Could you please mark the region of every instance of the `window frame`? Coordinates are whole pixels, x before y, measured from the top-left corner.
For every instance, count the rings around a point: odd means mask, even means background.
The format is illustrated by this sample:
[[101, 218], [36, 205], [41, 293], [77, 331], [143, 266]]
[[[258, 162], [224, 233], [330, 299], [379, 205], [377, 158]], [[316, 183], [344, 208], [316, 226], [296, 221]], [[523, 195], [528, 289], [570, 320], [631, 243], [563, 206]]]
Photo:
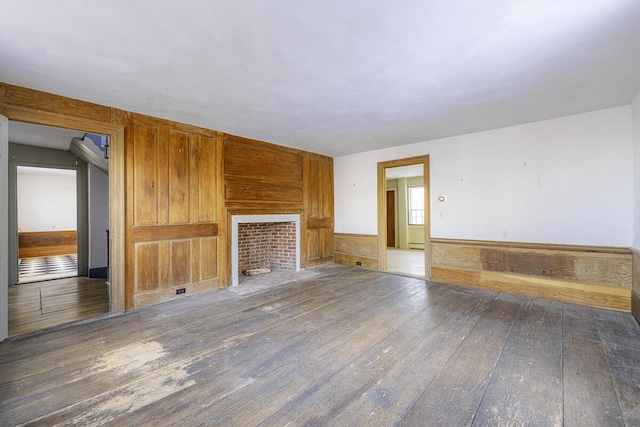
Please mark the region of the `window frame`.
[[[424, 201], [425, 193], [424, 189], [424, 185], [411, 185], [407, 187], [407, 224], [410, 226], [424, 226], [425, 216]], [[412, 203], [412, 189], [421, 187], [422, 191], [422, 197], [421, 203], [417, 203], [420, 207], [419, 209], [415, 208], [416, 203]], [[415, 211], [421, 212], [421, 218], [422, 222], [418, 223], [412, 222], [414, 220], [412, 213]], [[414, 206], [414, 208], [411, 207]]]

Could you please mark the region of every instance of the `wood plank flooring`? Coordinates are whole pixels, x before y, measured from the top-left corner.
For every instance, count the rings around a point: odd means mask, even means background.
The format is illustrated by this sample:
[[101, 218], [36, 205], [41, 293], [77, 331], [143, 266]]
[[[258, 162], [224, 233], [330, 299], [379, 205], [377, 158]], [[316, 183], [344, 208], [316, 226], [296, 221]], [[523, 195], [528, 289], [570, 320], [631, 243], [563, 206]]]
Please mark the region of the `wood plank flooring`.
[[243, 296], [224, 290], [181, 299], [112, 317], [29, 336], [11, 338], [0, 345], [0, 425], [207, 425], [250, 426], [348, 425], [353, 426], [430, 425], [481, 426], [542, 425], [547, 426], [640, 425], [640, 328], [630, 314], [421, 280], [329, 264], [313, 277]]
[[101, 315], [109, 312], [109, 299], [107, 285], [104, 279], [92, 279], [85, 277], [72, 277], [68, 278], [15, 285], [9, 287], [8, 293], [9, 307], [9, 336], [15, 336]]

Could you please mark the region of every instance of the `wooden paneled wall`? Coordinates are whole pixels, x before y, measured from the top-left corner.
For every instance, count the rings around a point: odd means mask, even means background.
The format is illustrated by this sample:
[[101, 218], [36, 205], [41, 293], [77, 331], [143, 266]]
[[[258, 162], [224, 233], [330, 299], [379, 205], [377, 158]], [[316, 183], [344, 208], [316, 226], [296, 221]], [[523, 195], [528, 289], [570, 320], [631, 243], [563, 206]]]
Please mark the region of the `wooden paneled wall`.
[[378, 239], [376, 235], [360, 234], [335, 233], [335, 250], [334, 261], [337, 263], [350, 266], [359, 266], [366, 269], [377, 270], [378, 266]]
[[154, 304], [176, 297], [176, 289], [185, 288], [186, 295], [214, 289], [222, 285], [219, 273], [219, 241], [218, 236], [220, 212], [218, 189], [220, 166], [218, 162], [218, 136], [215, 132], [134, 114], [127, 116], [127, 128], [131, 129], [125, 142], [127, 193], [126, 277], [129, 284], [127, 299], [130, 308]]
[[74, 230], [61, 230], [57, 231], [31, 232], [20, 232], [18, 237], [19, 243], [19, 258], [39, 257], [60, 255], [75, 254], [77, 251], [77, 232]]
[[114, 311], [136, 308], [175, 298], [177, 289], [185, 287], [187, 295], [227, 285], [230, 277], [230, 245], [227, 220], [232, 213], [297, 213], [301, 215], [302, 266], [333, 260], [333, 159], [268, 143], [223, 134], [215, 131], [156, 118], [20, 87], [0, 83], [0, 113], [15, 120], [111, 135], [110, 201], [112, 268], [112, 306]]
[[304, 153], [300, 151], [272, 145], [233, 136], [224, 135], [224, 184], [225, 192], [224, 197], [226, 209], [235, 210], [253, 210], [257, 212], [275, 211], [295, 213], [301, 213], [304, 207], [303, 187], [303, 175]]
[[333, 164], [332, 159], [306, 152], [305, 161], [305, 173], [304, 180], [305, 184], [306, 240], [306, 256], [307, 266], [324, 262], [333, 261], [334, 251], [333, 223], [334, 209]]
[[229, 135], [224, 135], [224, 198], [227, 211], [227, 222], [232, 214], [266, 213], [271, 214], [301, 214], [301, 249], [302, 267], [333, 260], [333, 162], [331, 158], [298, 150]]

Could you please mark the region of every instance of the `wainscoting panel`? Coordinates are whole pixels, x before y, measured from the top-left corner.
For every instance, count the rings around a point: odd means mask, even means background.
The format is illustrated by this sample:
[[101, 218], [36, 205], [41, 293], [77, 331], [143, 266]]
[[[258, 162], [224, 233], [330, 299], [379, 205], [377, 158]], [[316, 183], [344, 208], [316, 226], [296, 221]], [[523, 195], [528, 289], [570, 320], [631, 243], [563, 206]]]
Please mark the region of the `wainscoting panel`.
[[167, 240], [137, 243], [135, 252], [136, 290], [134, 297], [136, 306], [144, 306], [167, 301], [176, 297], [176, 289], [185, 288], [185, 294], [189, 295], [218, 287], [217, 247], [218, 237], [203, 237], [198, 238]]
[[377, 270], [377, 261], [378, 239], [376, 235], [357, 234], [339, 233], [335, 233], [335, 243], [334, 262], [345, 265], [353, 266], [357, 266], [368, 269]]
[[627, 311], [631, 310], [631, 292], [632, 260], [631, 251], [626, 248], [537, 244], [526, 243], [432, 239], [432, 280], [472, 286], [593, 306]]
[[18, 243], [19, 251], [19, 258], [25, 258], [49, 256], [75, 254], [77, 251], [77, 232], [74, 230], [66, 230], [64, 231], [28, 232], [23, 232], [19, 233]]

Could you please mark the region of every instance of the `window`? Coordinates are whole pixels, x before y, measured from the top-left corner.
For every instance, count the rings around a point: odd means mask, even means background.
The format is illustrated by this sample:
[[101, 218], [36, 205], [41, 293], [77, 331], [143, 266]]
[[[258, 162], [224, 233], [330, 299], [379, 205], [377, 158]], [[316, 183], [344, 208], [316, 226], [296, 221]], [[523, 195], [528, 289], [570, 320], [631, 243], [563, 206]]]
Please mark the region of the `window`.
[[409, 221], [409, 225], [424, 225], [424, 186], [413, 186], [408, 188]]

